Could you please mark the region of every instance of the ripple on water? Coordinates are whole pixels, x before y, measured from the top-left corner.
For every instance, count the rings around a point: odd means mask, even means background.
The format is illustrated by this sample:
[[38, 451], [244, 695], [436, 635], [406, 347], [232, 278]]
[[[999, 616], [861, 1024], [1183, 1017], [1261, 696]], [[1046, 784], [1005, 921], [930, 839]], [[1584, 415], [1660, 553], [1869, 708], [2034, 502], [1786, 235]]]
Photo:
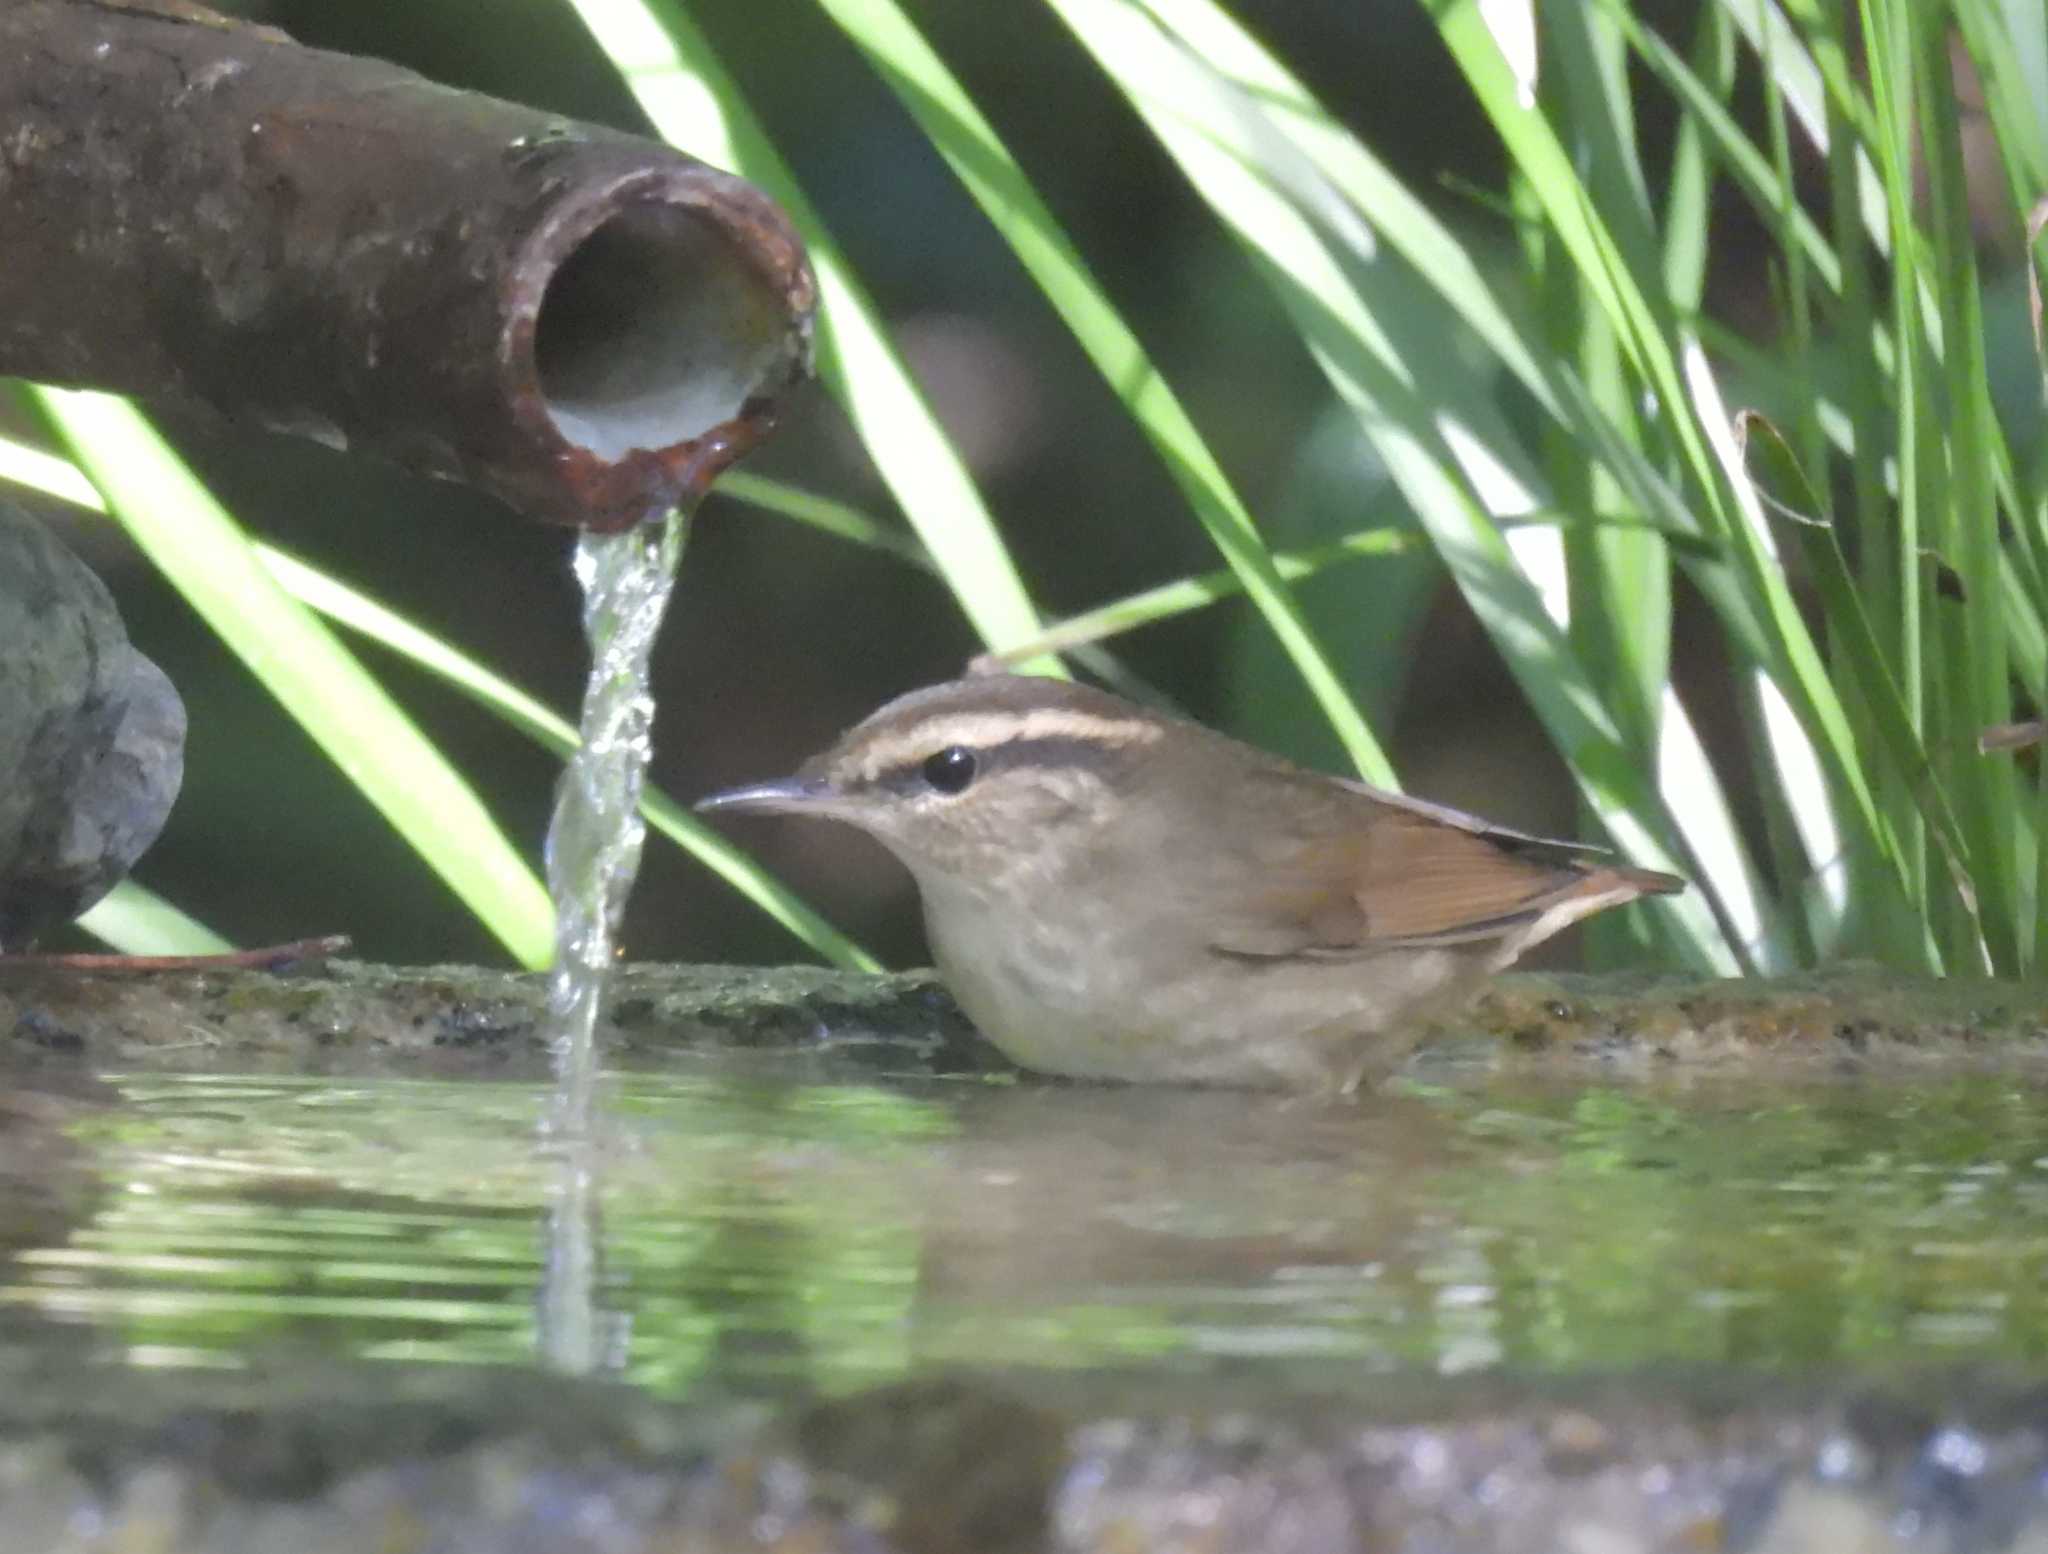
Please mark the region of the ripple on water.
[[[1958, 1362], [2037, 1376], [2048, 1353], [2048, 1111], [2026, 1087], [1982, 1078], [1912, 1089], [1869, 1083], [1755, 1091], [1510, 1091], [1382, 1096], [1342, 1108], [1253, 1096], [1042, 1085], [799, 1083], [753, 1068], [619, 1078], [597, 1164], [607, 1338], [626, 1377], [671, 1394], [713, 1383], [744, 1392], [865, 1384], [955, 1364], [1231, 1373], [1284, 1386], [1387, 1371], [1565, 1373], [1670, 1365], [1893, 1375]], [[58, 1324], [108, 1360], [140, 1367], [231, 1366], [277, 1342], [356, 1359], [473, 1364], [530, 1361], [554, 1165], [535, 1142], [545, 1091], [522, 1083], [114, 1077], [121, 1101], [74, 1124], [66, 1169], [83, 1175], [65, 1216], [0, 1227], [0, 1348], [30, 1349]]]

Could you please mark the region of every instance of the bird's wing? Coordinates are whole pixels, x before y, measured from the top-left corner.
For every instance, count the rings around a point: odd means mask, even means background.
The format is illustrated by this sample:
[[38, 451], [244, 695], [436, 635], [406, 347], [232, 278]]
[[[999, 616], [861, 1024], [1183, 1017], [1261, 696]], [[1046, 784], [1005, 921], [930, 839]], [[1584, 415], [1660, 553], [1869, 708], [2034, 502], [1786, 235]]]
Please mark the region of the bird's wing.
[[[1345, 957], [1397, 946], [1450, 945], [1499, 938], [1583, 897], [1587, 910], [1629, 895], [1680, 888], [1681, 881], [1608, 863], [1599, 851], [1499, 828], [1445, 807], [1356, 787], [1348, 823], [1312, 827], [1262, 863], [1254, 876], [1268, 883], [1243, 891], [1215, 915], [1211, 946], [1221, 953], [1251, 957]], [[1372, 806], [1362, 817], [1356, 807], [1360, 799]]]

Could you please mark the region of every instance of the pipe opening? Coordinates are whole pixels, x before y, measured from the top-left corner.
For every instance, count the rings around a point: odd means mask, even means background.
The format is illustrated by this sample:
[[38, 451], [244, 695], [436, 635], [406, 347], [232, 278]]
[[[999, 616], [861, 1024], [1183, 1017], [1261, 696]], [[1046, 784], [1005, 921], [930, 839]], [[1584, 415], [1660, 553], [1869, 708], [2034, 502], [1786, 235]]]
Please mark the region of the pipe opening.
[[643, 202], [608, 217], [567, 256], [547, 284], [536, 326], [535, 358], [543, 400], [561, 436], [609, 461], [637, 450], [663, 450], [692, 441], [738, 417], [749, 399], [788, 380], [793, 347], [787, 303], [719, 225], [691, 208]]

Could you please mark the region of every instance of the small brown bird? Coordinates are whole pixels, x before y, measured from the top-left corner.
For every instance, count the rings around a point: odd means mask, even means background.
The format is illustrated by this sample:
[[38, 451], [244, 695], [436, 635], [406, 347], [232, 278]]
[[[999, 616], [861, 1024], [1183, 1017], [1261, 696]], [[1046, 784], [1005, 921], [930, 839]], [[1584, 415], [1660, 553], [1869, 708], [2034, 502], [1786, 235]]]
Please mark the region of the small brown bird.
[[1299, 768], [1233, 739], [1089, 688], [1044, 678], [987, 675], [920, 690], [886, 705], [789, 778], [735, 789], [702, 800], [699, 810], [784, 812], [848, 822], [879, 838], [915, 875], [935, 962], [965, 1013], [1014, 1062], [1045, 1072], [1098, 1079], [1348, 1090], [1408, 1056], [1421, 1022], [1448, 1009], [1529, 948], [1589, 914], [1651, 894], [1683, 890], [1680, 878], [1616, 864], [1598, 851], [1518, 833], [1450, 809]]

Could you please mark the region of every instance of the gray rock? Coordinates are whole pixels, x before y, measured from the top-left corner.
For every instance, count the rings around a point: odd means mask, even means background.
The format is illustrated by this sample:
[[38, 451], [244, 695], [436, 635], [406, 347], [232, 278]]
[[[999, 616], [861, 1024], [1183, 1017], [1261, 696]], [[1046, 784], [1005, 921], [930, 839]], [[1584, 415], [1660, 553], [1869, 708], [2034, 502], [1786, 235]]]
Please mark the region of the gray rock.
[[0, 502], [0, 951], [21, 949], [43, 931], [79, 915], [123, 878], [160, 832], [181, 784], [185, 718], [182, 702], [163, 672], [131, 646], [111, 598], [98, 578], [43, 527], [14, 505]]

